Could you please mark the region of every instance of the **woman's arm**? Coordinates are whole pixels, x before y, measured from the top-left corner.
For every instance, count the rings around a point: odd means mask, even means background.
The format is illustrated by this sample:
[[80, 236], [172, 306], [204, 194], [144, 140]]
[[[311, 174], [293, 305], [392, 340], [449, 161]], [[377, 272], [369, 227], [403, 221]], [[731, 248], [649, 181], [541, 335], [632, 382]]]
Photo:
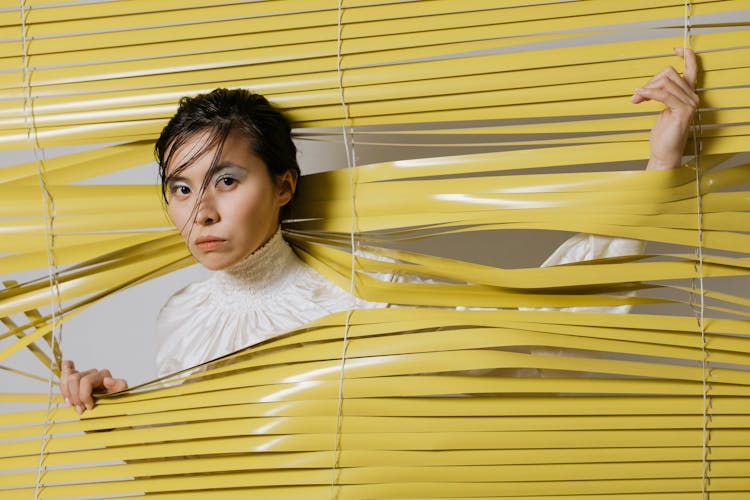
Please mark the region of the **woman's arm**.
[[93, 393], [107, 394], [121, 391], [128, 388], [127, 380], [113, 378], [109, 370], [105, 369], [100, 370], [92, 369], [81, 372], [76, 370], [73, 362], [69, 360], [63, 360], [61, 369], [60, 388], [67, 406], [74, 406], [79, 415], [86, 409], [92, 409], [94, 405]]
[[689, 49], [675, 48], [675, 53], [684, 58], [684, 72], [682, 76], [671, 66], [666, 68], [652, 78], [642, 87], [635, 88], [635, 93], [630, 99], [632, 103], [637, 104], [649, 100], [655, 100], [663, 103], [666, 107], [659, 115], [650, 133], [650, 157], [646, 170], [663, 169], [670, 169], [680, 166], [692, 120], [699, 103], [699, 98], [695, 91], [697, 79], [698, 67], [695, 53]]
[[[630, 99], [632, 103], [637, 104], [649, 100], [655, 100], [661, 102], [666, 106], [656, 120], [650, 134], [650, 155], [646, 170], [671, 169], [680, 166], [692, 119], [699, 102], [699, 98], [695, 91], [697, 76], [697, 61], [693, 50], [676, 48], [675, 53], [684, 59], [684, 75], [682, 76], [671, 66], [664, 69], [652, 78], [643, 86], [635, 89], [636, 93]], [[542, 265], [543, 267], [623, 255], [636, 255], [644, 252], [645, 242], [638, 240], [615, 238], [585, 234], [578, 234], [563, 243]], [[566, 308], [566, 310], [625, 312], [630, 310], [629, 305], [616, 307]]]

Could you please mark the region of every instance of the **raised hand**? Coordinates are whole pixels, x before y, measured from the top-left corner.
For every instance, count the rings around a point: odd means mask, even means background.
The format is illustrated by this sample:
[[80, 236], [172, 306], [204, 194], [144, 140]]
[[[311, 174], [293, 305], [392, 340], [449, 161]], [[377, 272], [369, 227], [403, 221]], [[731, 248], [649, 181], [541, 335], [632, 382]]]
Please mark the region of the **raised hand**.
[[642, 87], [635, 88], [635, 94], [629, 99], [635, 105], [648, 100], [655, 100], [663, 103], [666, 107], [659, 115], [650, 133], [650, 156], [647, 169], [671, 169], [680, 165], [693, 117], [699, 103], [699, 98], [695, 91], [698, 69], [697, 60], [693, 51], [689, 49], [675, 48], [675, 53], [684, 58], [684, 72], [682, 76], [671, 66], [666, 68], [653, 77]]
[[93, 393], [107, 394], [127, 389], [128, 385], [124, 379], [113, 378], [109, 370], [105, 369], [100, 370], [92, 369], [81, 372], [77, 371], [72, 361], [66, 360], [62, 362], [60, 382], [60, 388], [67, 406], [73, 406], [80, 415], [86, 409], [92, 410], [94, 404]]

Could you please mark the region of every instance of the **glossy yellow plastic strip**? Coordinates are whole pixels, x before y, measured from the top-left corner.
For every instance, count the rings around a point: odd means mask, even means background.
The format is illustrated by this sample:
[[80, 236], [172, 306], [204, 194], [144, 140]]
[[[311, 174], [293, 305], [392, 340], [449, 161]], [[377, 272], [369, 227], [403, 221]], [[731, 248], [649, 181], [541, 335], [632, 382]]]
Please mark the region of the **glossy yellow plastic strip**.
[[[502, 61], [502, 66], [505, 71], [521, 69], [513, 64], [510, 58], [514, 57], [518, 58], [512, 54], [503, 54], [498, 56], [491, 56], [498, 60], [498, 62]], [[424, 64], [443, 64], [441, 65], [447, 68], [444, 61], [435, 61], [437, 62], [423, 63], [418, 63], [419, 67], [419, 78], [423, 78], [430, 77], [434, 78], [436, 76], [428, 74], [430, 73], [425, 73], [423, 68]], [[325, 117], [326, 112], [325, 109], [317, 108], [312, 108], [311, 113], [313, 110], [317, 120], [320, 120]], [[172, 108], [168, 104], [161, 107], [155, 107], [160, 109], [164, 109], [158, 113], [162, 116], [167, 116]], [[44, 125], [44, 118], [43, 114], [39, 114], [40, 126]], [[721, 33], [717, 35], [716, 40], [719, 40], [718, 36], [726, 38], [724, 37], [730, 36], [725, 33]], [[335, 102], [333, 88], [330, 92], [331, 98], [331, 102]], [[310, 121], [303, 116], [301, 116], [297, 119], [304, 122], [308, 122]], [[403, 74], [402, 68], [409, 66], [399, 65], [399, 73]], [[362, 118], [359, 123], [367, 123], [366, 119]], [[356, 95], [354, 95], [349, 97], [349, 100], [356, 99]], [[309, 96], [306, 98], [314, 97], [314, 94], [306, 93]], [[353, 83], [349, 84], [346, 85], [353, 89], [356, 87], [352, 87]], [[320, 125], [325, 125], [325, 122], [315, 122]], [[131, 133], [135, 133], [135, 130], [131, 129], [127, 129]], [[332, 106], [332, 110], [338, 109], [336, 105]], [[154, 105], [150, 107], [152, 113], [155, 108]], [[284, 100], [280, 100], [280, 104], [285, 105]], [[291, 102], [287, 104], [287, 106], [295, 104]], [[713, 35], [700, 35], [703, 36], [715, 36]], [[487, 65], [483, 63], [483, 67], [487, 67]], [[145, 115], [144, 118], [148, 118], [148, 115]], [[582, 74], [578, 70], [577, 74]], [[363, 113], [367, 114], [366, 109]], [[543, 54], [534, 54], [540, 56]], [[566, 51], [569, 49], [561, 49]], [[641, 70], [641, 71], [645, 72], [645, 69]], [[111, 78], [110, 74], [107, 78]], [[393, 79], [393, 75], [391, 75], [391, 79]], [[722, 54], [719, 52], [715, 54]], [[457, 66], [453, 64], [454, 68]], [[141, 111], [140, 113], [142, 116], [143, 114]], [[618, 44], [622, 46], [622, 43]], [[351, 74], [349, 71], [347, 74]], [[631, 46], [633, 43], [631, 41]], [[308, 123], [309, 125], [313, 123]], [[184, 83], [184, 81], [180, 83]], [[528, 58], [525, 59], [528, 60]], [[43, 110], [43, 104], [42, 107]]]
[[[703, 31], [715, 15], [747, 8], [740, 0], [692, 2], [693, 43], [700, 53], [702, 113], [696, 136], [702, 148], [696, 187], [694, 163], [671, 172], [606, 172], [611, 163], [644, 160], [648, 155], [647, 132], [660, 106], [628, 104], [632, 88], [666, 65], [680, 65], [669, 49], [682, 43], [685, 2], [592, 0], [577, 2], [343, 1], [341, 60], [337, 62], [338, 2], [133, 1], [84, 4], [28, 0], [25, 12], [31, 104], [24, 96], [18, 3], [0, 11], [0, 149], [28, 147], [30, 103], [40, 146], [111, 142], [120, 144], [48, 159], [42, 164], [55, 204], [55, 254], [63, 300], [62, 322], [109, 294], [193, 262], [166, 217], [155, 186], [75, 185], [103, 174], [149, 163], [152, 143], [180, 96], [222, 86], [246, 86], [266, 93], [294, 119], [300, 138], [334, 140], [343, 121], [336, 68], [339, 62], [356, 145], [421, 146], [420, 133], [442, 142], [445, 157], [392, 161], [303, 178], [287, 235], [298, 254], [335, 283], [349, 287], [350, 172], [355, 180], [357, 221], [356, 295], [384, 303], [414, 305], [335, 314], [198, 368], [100, 399], [81, 418], [70, 408], [36, 409], [0, 414], [0, 496], [10, 498], [120, 497], [151, 492], [163, 498], [470, 498], [693, 499], [708, 489], [712, 498], [736, 500], [750, 496], [747, 422], [750, 391], [750, 298], [723, 288], [727, 280], [746, 280], [750, 267], [746, 157], [749, 116], [746, 20]], [[0, 293], [0, 359], [13, 358], [25, 347], [48, 356], [44, 337], [51, 331], [44, 215], [40, 208], [36, 161], [0, 169], [0, 268], [3, 273], [33, 272], [39, 279], [9, 281]], [[399, 245], [493, 231], [485, 241], [499, 245], [516, 230], [542, 229], [635, 238], [650, 242], [648, 253], [544, 268], [507, 269], [393, 249]], [[692, 313], [698, 276], [704, 280], [704, 344]], [[2, 404], [46, 404], [48, 394], [3, 392]], [[340, 420], [337, 424], [342, 327], [349, 324]], [[628, 314], [545, 309], [604, 305], [642, 308]], [[654, 28], [635, 40], [613, 42], [615, 31], [636, 31], [642, 21]], [[698, 240], [697, 191], [701, 193], [702, 258], [691, 253]], [[471, 145], [514, 150], [448, 156]], [[539, 49], [537, 43], [562, 42], [569, 47]]]
[[[622, 67], [622, 76], [628, 75], [634, 81], [642, 83], [632, 75], [650, 75], [669, 63], [669, 59], [662, 58], [643, 61], [637, 64], [634, 62], [623, 66], [623, 62], [605, 63], [600, 63], [587, 68], [585, 75], [592, 81], [597, 79], [597, 68], [601, 69], [602, 77], [612, 79], [617, 70], [616, 65]], [[381, 99], [384, 95], [391, 99], [409, 95], [416, 96], [424, 95], [423, 83], [416, 81], [409, 85], [402, 83], [361, 87], [367, 93], [362, 97], [358, 97], [360, 87], [351, 86], [347, 93], [347, 99], [351, 102], [355, 102], [364, 98], [368, 100]], [[309, 89], [302, 95], [281, 95], [274, 100], [285, 107], [309, 106], [315, 104], [336, 103], [337, 93], [332, 80], [330, 89], [324, 93], [326, 100], [321, 102], [320, 92], [314, 93]], [[98, 98], [74, 101], [66, 100], [70, 102], [69, 106], [62, 107], [62, 103], [53, 104], [60, 99], [52, 100], [49, 105], [41, 101], [38, 105], [36, 114], [39, 126], [47, 126], [46, 110], [56, 108], [65, 109], [76, 103], [81, 110], [90, 110], [89, 106], [94, 105], [98, 102], [111, 106], [116, 104], [118, 100], [115, 96], [100, 94], [103, 98]], [[576, 70], [574, 65], [567, 72], [562, 68], [554, 68], [554, 71], [544, 70], [531, 70], [531, 74], [537, 75], [537, 82], [556, 83], [564, 83], [566, 80], [576, 82], [581, 78], [581, 72]], [[142, 111], [135, 112], [143, 118], [147, 118], [155, 113], [167, 116], [172, 108], [176, 93], [173, 88], [161, 101], [162, 106], [156, 106], [154, 99], [159, 94], [151, 94], [149, 106], [143, 107]], [[451, 86], [464, 93], [471, 92], [472, 88], [466, 85], [476, 85], [477, 79], [470, 76], [465, 76], [458, 79], [449, 79], [442, 85], [435, 85], [434, 81], [430, 86], [442, 94], [449, 93]], [[531, 87], [535, 85], [532, 81], [519, 79], [523, 75], [506, 73], [498, 75], [490, 80], [478, 80], [481, 81], [492, 81], [492, 89], [503, 88], [503, 80], [507, 79], [510, 85]], [[129, 106], [121, 107], [131, 100], [123, 97], [119, 107], [101, 111], [107, 113], [103, 116], [111, 115], [110, 120], [118, 119], [118, 113], [127, 118], [133, 118], [133, 112]], [[633, 87], [627, 80], [618, 85], [620, 94], [628, 91]], [[14, 121], [22, 120], [22, 104], [20, 100], [12, 112], [19, 117]], [[722, 58], [728, 61], [729, 54], [719, 52], [706, 55], [705, 59], [716, 57]], [[507, 63], [508, 55], [494, 57]], [[585, 88], [579, 88], [577, 93], [586, 95]], [[91, 113], [91, 120], [97, 117], [96, 113]], [[602, 91], [605, 87], [596, 87], [598, 92]], [[6, 120], [10, 127], [15, 122]], [[710, 61], [704, 61], [704, 65], [711, 65]], [[297, 102], [300, 97], [304, 98], [304, 102]], [[545, 72], [549, 72], [550, 76], [545, 76]], [[60, 118], [55, 118], [56, 122], [60, 122]], [[741, 79], [739, 75], [734, 80]], [[480, 91], [480, 87], [473, 91]], [[299, 120], [306, 120], [303, 116]], [[484, 89], [488, 88], [485, 82]], [[482, 65], [486, 67], [486, 61]], [[204, 83], [203, 89], [207, 88]], [[731, 61], [736, 62], [736, 58]]]
[[[109, 45], [136, 40], [152, 41], [155, 34], [165, 41], [187, 37], [185, 26], [200, 36], [202, 25], [207, 25], [213, 36], [224, 36], [237, 33], [290, 30], [317, 25], [329, 26], [334, 34], [338, 3], [330, 0], [312, 5], [296, 0], [262, 5], [238, 3], [200, 8], [174, 9], [167, 14], [163, 12], [143, 13], [131, 9], [128, 14], [107, 15], [106, 30], [102, 30], [102, 21], [100, 17], [54, 22], [35, 21], [34, 16], [29, 16], [28, 23], [33, 34], [49, 42], [40, 44], [32, 53], [54, 50], [77, 50], [81, 47], [62, 44], [60, 38], [89, 39], [94, 46], [102, 46], [102, 41]], [[639, 0], [626, 5], [610, 0], [593, 0], [585, 2], [557, 2], [523, 6], [481, 0], [459, 6], [447, 0], [426, 2], [399, 2], [391, 4], [346, 7], [344, 36], [354, 38], [382, 30], [384, 25], [389, 32], [404, 29], [413, 30], [416, 19], [429, 16], [431, 30], [442, 30], [454, 27], [481, 25], [499, 21], [506, 24], [541, 23], [565, 18], [586, 17], [588, 22], [603, 25], [611, 24], [606, 21], [617, 13], [620, 22], [627, 22], [627, 15], [644, 17], [656, 9], [655, 16], [664, 15], [659, 8], [676, 12], [683, 6], [678, 1], [662, 2], [663, 8], [645, 0]], [[129, 39], [123, 31], [131, 31], [134, 27], [166, 26], [152, 34], [147, 30], [135, 33]], [[0, 29], [4, 39], [17, 36], [12, 27]], [[715, 2], [696, 2], [696, 6], [711, 8]], [[524, 32], [546, 31], [532, 24]], [[93, 33], [87, 37], [79, 35], [71, 37], [70, 33]], [[97, 34], [102, 31], [109, 32], [109, 39]], [[550, 15], [550, 5], [554, 5], [554, 14]], [[239, 20], [245, 25], [241, 29]], [[175, 33], [182, 26], [182, 32]]]
[[[445, 74], [438, 80], [433, 79], [426, 90], [423, 80], [370, 84], [350, 85], [346, 92], [347, 101], [352, 103], [413, 98], [432, 95], [465, 94], [523, 87], [523, 92], [505, 93], [519, 103], [546, 95], [548, 100], [555, 100], [574, 92], [578, 95], [589, 95], [592, 87], [600, 95], [622, 95], [664, 67], [674, 63], [674, 57], [660, 57], [637, 60], [596, 62], [587, 64], [585, 74], [577, 70], [581, 66], [543, 68], [493, 74], [488, 70], [483, 79], [471, 74]], [[34, 107], [38, 126], [47, 126], [63, 123], [76, 124], [80, 120], [95, 120], [100, 114], [112, 120], [132, 119], [137, 116], [148, 118], [172, 109], [177, 93], [172, 89], [152, 89], [149, 94], [126, 92], [118, 96], [107, 93], [89, 94], [89, 99], [82, 100], [80, 96], [45, 98]], [[748, 67], [737, 67], [737, 60], [750, 49], [734, 50], [704, 54], [701, 61], [705, 66], [703, 84], [705, 88], [723, 87], [747, 80]], [[327, 87], [317, 89], [312, 87], [287, 89], [279, 81], [269, 96], [283, 107], [319, 106], [335, 104], [338, 90], [332, 74]], [[5, 103], [2, 115], [8, 115], [0, 124], [9, 128], [23, 124], [22, 100]], [[493, 57], [497, 61], [508, 59], [506, 55]], [[199, 89], [208, 89], [205, 83]], [[92, 112], [83, 116], [82, 111]], [[616, 51], [618, 43], [611, 48]], [[404, 72], [399, 65], [399, 74]], [[295, 80], [297, 86], [302, 82]], [[133, 109], [140, 102], [140, 107]]]

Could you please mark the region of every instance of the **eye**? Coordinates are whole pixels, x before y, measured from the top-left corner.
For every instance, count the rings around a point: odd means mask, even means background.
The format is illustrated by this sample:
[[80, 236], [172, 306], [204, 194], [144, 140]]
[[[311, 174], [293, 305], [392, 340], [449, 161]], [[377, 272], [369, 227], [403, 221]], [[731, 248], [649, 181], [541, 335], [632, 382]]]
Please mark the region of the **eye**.
[[174, 196], [183, 197], [188, 196], [191, 192], [190, 187], [184, 184], [173, 184], [170, 188], [170, 194]]
[[221, 176], [217, 181], [217, 186], [222, 187], [230, 187], [237, 183], [236, 179], [230, 176]]

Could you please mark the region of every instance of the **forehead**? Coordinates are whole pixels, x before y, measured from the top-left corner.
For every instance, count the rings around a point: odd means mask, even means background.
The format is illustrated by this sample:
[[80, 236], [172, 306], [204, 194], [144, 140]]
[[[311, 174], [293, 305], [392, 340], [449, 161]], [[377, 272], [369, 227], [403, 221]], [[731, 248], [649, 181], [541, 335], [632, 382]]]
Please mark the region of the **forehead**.
[[[181, 171], [181, 176], [189, 171], [205, 173], [213, 164], [218, 146], [217, 131], [209, 129], [196, 132], [188, 137], [173, 153], [166, 166], [165, 171], [168, 176], [176, 169], [185, 166]], [[235, 162], [247, 161], [256, 156], [251, 150], [249, 141], [245, 135], [233, 129], [226, 138], [221, 148], [221, 157], [216, 160], [230, 160]]]

